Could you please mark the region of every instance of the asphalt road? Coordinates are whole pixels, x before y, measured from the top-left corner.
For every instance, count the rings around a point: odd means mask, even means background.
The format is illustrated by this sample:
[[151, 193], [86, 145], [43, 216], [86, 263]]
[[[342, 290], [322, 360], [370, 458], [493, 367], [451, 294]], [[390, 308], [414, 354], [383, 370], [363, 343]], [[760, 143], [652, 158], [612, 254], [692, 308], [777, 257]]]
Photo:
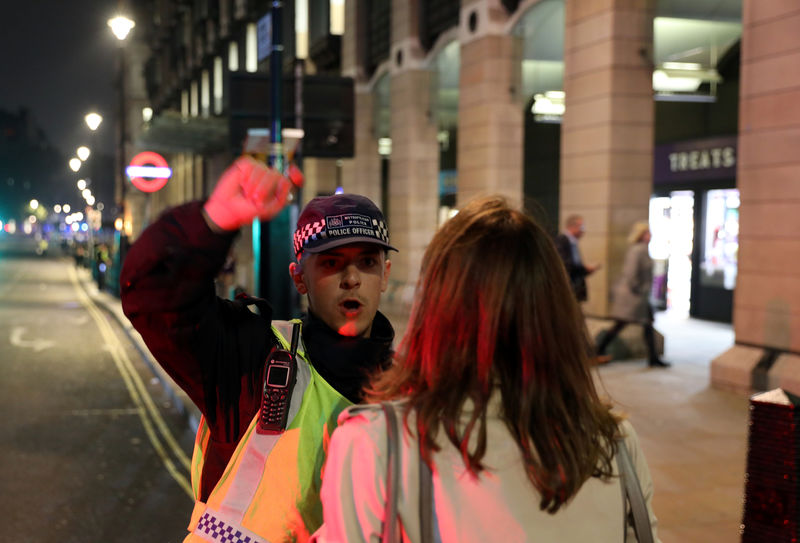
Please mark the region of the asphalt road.
[[26, 244], [12, 245], [0, 239], [0, 510], [4, 511], [0, 542], [182, 542], [193, 504], [189, 494], [188, 465], [194, 438], [187, 424], [114, 319], [92, 301], [79, 284], [72, 261], [57, 254], [38, 255]]

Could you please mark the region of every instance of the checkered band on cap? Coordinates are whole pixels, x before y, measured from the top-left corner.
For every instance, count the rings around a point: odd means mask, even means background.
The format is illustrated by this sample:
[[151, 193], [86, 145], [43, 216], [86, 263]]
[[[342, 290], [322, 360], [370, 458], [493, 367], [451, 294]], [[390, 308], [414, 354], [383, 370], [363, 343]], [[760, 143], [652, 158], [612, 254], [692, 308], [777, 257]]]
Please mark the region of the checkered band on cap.
[[391, 250], [397, 250], [389, 244], [389, 234], [387, 225], [381, 212], [373, 202], [364, 196], [347, 194], [338, 194], [330, 196], [315, 198], [308, 203], [298, 218], [297, 227], [293, 237], [293, 245], [296, 257], [300, 259], [303, 252], [317, 253], [352, 243], [372, 243]]
[[389, 236], [388, 229], [384, 220], [372, 218], [372, 222], [373, 226], [380, 239], [384, 242], [388, 244], [389, 240]]
[[326, 238], [325, 221], [324, 217], [323, 219], [306, 224], [299, 228], [294, 234], [294, 248], [296, 256], [299, 256], [310, 240], [322, 239]]

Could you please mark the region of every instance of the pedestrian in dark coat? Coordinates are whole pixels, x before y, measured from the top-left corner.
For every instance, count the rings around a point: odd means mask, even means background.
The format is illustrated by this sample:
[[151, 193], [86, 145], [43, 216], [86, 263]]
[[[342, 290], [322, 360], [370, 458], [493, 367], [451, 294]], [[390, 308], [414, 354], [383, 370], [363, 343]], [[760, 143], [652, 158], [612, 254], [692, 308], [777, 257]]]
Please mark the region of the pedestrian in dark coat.
[[590, 265], [584, 264], [578, 246], [578, 241], [583, 235], [585, 230], [583, 217], [579, 215], [572, 215], [567, 218], [565, 225], [565, 231], [557, 236], [555, 243], [558, 252], [563, 262], [574, 294], [580, 303], [588, 299], [586, 282], [585, 278], [600, 268], [600, 264]]

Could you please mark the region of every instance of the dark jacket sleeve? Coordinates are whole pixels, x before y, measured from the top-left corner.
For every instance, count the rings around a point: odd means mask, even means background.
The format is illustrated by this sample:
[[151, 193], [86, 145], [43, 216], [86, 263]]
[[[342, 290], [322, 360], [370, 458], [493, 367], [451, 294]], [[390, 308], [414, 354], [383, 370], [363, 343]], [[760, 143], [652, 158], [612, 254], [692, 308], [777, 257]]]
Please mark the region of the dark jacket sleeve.
[[571, 243], [567, 237], [563, 234], [559, 234], [555, 241], [556, 248], [565, 266], [567, 273], [571, 280], [583, 278], [588, 275], [588, 271], [585, 266], [576, 264], [573, 259]]
[[215, 297], [214, 279], [223, 264], [235, 235], [220, 235], [211, 231], [201, 214], [202, 202], [194, 202], [169, 210], [143, 232], [127, 253], [120, 278], [123, 311], [142, 336], [150, 351], [165, 370], [196, 404], [209, 423], [213, 441], [235, 445], [257, 410], [260, 400], [259, 387], [255, 385], [273, 341], [269, 328], [270, 315], [261, 316], [252, 312], [242, 303]]

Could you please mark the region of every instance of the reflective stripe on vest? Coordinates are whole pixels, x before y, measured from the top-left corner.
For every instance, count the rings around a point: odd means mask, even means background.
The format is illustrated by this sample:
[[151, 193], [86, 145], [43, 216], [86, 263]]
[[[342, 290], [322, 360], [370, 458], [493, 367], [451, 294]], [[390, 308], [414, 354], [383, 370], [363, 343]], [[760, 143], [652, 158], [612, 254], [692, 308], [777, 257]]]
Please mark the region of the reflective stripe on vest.
[[192, 457], [191, 470], [191, 484], [194, 498], [197, 502], [201, 495], [201, 477], [204, 464], [205, 456], [210, 438], [210, 429], [203, 414], [200, 420], [195, 440]]
[[[297, 381], [293, 391], [286, 431], [279, 435], [258, 434], [255, 430], [258, 414], [254, 417], [232, 456], [224, 473], [209, 497], [207, 505], [197, 502], [186, 541], [228, 542], [233, 541], [260, 541], [266, 543], [303, 542], [322, 524], [322, 511], [320, 499], [321, 474], [328, 442], [340, 412], [352, 404], [328, 384], [306, 360], [304, 352], [298, 351]], [[273, 328], [279, 340], [287, 348], [292, 323], [274, 322]]]

